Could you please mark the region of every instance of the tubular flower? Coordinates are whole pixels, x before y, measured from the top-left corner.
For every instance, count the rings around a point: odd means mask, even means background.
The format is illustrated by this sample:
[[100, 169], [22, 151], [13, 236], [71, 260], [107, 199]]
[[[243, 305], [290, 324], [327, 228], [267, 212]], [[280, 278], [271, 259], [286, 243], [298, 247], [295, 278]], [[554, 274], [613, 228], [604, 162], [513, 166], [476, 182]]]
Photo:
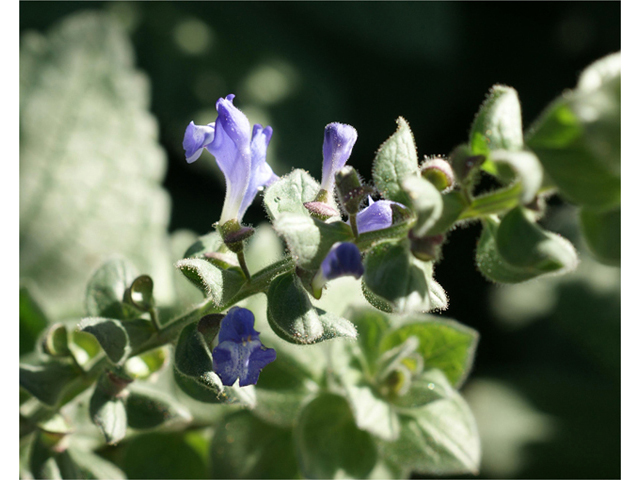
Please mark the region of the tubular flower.
[[278, 178], [266, 162], [266, 151], [272, 135], [271, 127], [263, 127], [257, 123], [252, 130], [248, 118], [232, 104], [235, 95], [231, 94], [224, 98], [220, 98], [215, 105], [219, 115], [215, 122], [204, 126], [195, 125], [192, 121], [187, 127], [183, 142], [187, 162], [192, 163], [197, 160], [205, 148], [214, 156], [218, 165], [225, 177], [226, 185], [225, 200], [220, 220], [220, 225], [234, 219], [240, 222], [246, 210], [255, 197], [260, 187], [270, 184]]
[[371, 231], [378, 230], [390, 227], [393, 222], [393, 206], [396, 205], [400, 207], [404, 207], [401, 203], [388, 200], [379, 200], [374, 202], [370, 196], [369, 198], [369, 205], [365, 208], [356, 214], [356, 220], [357, 227], [360, 234]]
[[276, 353], [274, 349], [264, 347], [259, 338], [259, 333], [254, 328], [254, 316], [250, 310], [233, 306], [222, 320], [218, 338], [220, 343], [212, 350], [213, 364], [213, 369], [224, 385], [231, 386], [239, 379], [239, 386], [253, 385], [257, 383], [260, 372], [266, 365], [276, 360]]
[[336, 172], [343, 168], [350, 156], [354, 145], [357, 139], [357, 132], [354, 127], [345, 124], [337, 123], [330, 123], [325, 127], [323, 149], [323, 167], [321, 189], [326, 191], [329, 197], [331, 197], [334, 186]]
[[362, 262], [361, 253], [355, 244], [349, 242], [335, 243], [321, 264], [320, 268], [312, 281], [312, 286], [315, 298], [320, 298], [322, 289], [327, 281], [344, 276], [352, 276], [358, 279], [364, 274], [364, 267]]

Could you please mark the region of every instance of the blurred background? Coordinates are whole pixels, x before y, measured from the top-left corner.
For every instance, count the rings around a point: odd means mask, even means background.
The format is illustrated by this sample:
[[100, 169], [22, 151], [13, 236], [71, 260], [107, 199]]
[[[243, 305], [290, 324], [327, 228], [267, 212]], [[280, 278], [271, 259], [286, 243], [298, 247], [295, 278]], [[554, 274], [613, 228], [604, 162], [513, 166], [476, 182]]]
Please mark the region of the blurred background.
[[[215, 101], [230, 92], [253, 123], [269, 124], [275, 129], [267, 160], [280, 176], [297, 166], [321, 177], [323, 127], [334, 120], [355, 126], [359, 134], [350, 162], [367, 181], [376, 149], [395, 129], [395, 118], [403, 115], [412, 128], [420, 156], [447, 153], [465, 140], [474, 116], [490, 87], [497, 82], [512, 86], [519, 92], [525, 129], [562, 90], [574, 87], [580, 71], [594, 60], [620, 49], [620, 2], [481, 3], [477, 2], [274, 3], [176, 2], [20, 2], [21, 45], [42, 63], [48, 58], [37, 41], [56, 24], [76, 12], [90, 10], [114, 15], [131, 43], [136, 75], [143, 73], [139, 108], [148, 108], [158, 123], [143, 115], [138, 123], [151, 123], [140, 137], [156, 136], [164, 152], [154, 144], [145, 150], [132, 131], [129, 146], [122, 154], [156, 165], [149, 181], [161, 182], [171, 200], [159, 189], [146, 195], [141, 186], [138, 199], [156, 198], [163, 211], [145, 216], [157, 231], [167, 229], [176, 237], [207, 233], [220, 214], [225, 186], [212, 157], [206, 153], [199, 162], [187, 166], [181, 144], [185, 126], [192, 120], [203, 125], [216, 120]], [[450, 295], [450, 307], [446, 315], [479, 330], [481, 337], [474, 370], [462, 391], [477, 417], [483, 444], [482, 478], [614, 478], [620, 476], [620, 269], [597, 263], [582, 244], [576, 225], [576, 209], [556, 196], [550, 200], [545, 226], [568, 237], [580, 251], [582, 263], [577, 271], [564, 277], [543, 279], [516, 286], [492, 286], [474, 267], [474, 250], [481, 229], [477, 224], [453, 232], [444, 248], [444, 258], [436, 267], [436, 278]], [[36, 178], [37, 160], [48, 154], [47, 139], [59, 143], [56, 133], [28, 124], [31, 116], [55, 122], [62, 114], [58, 107], [26, 98], [57, 79], [42, 76], [38, 84], [22, 82], [37, 62], [21, 60], [21, 275], [37, 284], [45, 271], [55, 275], [68, 263], [62, 255], [52, 256], [39, 216], [52, 217], [29, 203], [44, 180]], [[132, 122], [126, 111], [105, 106], [104, 114], [113, 124]], [[258, 224], [266, 218], [257, 201], [245, 216], [245, 223]], [[99, 197], [100, 191], [77, 171], [76, 187]], [[85, 163], [110, 146], [94, 145], [87, 139]], [[65, 317], [75, 311], [49, 300], [48, 310]], [[57, 296], [56, 285], [38, 284], [44, 298]], [[64, 203], [51, 196], [46, 204], [60, 212]], [[136, 205], [121, 200], [120, 210]], [[132, 242], [141, 250], [142, 235]], [[59, 175], [74, 175], [73, 166]], [[68, 258], [80, 255], [74, 246]], [[127, 171], [130, 179], [141, 174]], [[48, 263], [40, 261], [49, 251]], [[160, 253], [154, 260], [166, 261]]]

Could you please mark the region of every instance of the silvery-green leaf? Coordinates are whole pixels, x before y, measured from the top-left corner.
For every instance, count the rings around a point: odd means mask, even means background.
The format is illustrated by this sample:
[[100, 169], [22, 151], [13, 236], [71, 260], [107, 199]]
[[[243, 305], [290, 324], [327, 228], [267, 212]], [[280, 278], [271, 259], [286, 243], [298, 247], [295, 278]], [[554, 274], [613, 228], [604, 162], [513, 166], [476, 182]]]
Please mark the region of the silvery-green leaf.
[[166, 168], [166, 157], [159, 144], [157, 123], [148, 111], [150, 98], [148, 78], [134, 68], [133, 51], [125, 32], [115, 21], [96, 12], [84, 12], [67, 18], [52, 28], [46, 36], [29, 31], [20, 40], [20, 277], [32, 280], [41, 292], [45, 308], [56, 318], [82, 313], [80, 300], [92, 270], [114, 252], [124, 255], [155, 280], [158, 297], [168, 303], [172, 301], [171, 273], [166, 233], [169, 221], [169, 197], [161, 186]]

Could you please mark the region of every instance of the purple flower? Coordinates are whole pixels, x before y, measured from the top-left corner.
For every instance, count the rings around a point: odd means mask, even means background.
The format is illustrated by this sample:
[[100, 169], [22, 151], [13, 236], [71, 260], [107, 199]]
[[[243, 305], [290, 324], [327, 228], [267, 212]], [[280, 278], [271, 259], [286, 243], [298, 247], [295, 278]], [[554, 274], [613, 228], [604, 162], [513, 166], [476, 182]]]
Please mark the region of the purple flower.
[[403, 208], [402, 204], [388, 200], [379, 200], [374, 202], [370, 196], [369, 198], [369, 205], [361, 211], [357, 213], [356, 218], [357, 229], [360, 234], [371, 231], [378, 230], [390, 227], [393, 222], [393, 211], [392, 206], [397, 205]]
[[323, 149], [323, 167], [321, 188], [327, 191], [330, 197], [333, 191], [335, 179], [335, 173], [343, 168], [351, 154], [352, 150], [357, 138], [357, 132], [354, 127], [345, 124], [337, 123], [330, 123], [325, 127]]
[[352, 276], [358, 279], [364, 274], [364, 267], [362, 262], [361, 253], [355, 244], [349, 242], [335, 243], [321, 264], [320, 268], [312, 281], [312, 286], [315, 298], [320, 298], [322, 289], [327, 281], [344, 276]]
[[204, 148], [213, 154], [219, 167], [225, 176], [226, 192], [220, 223], [223, 224], [235, 218], [240, 222], [246, 210], [255, 197], [260, 187], [270, 184], [278, 178], [266, 162], [266, 151], [272, 135], [272, 128], [254, 124], [252, 133], [250, 123], [246, 116], [233, 105], [234, 94], [230, 94], [225, 98], [220, 98], [215, 105], [219, 115], [215, 122], [204, 126], [195, 125], [192, 121], [187, 128], [183, 142], [187, 161], [191, 163], [198, 159]]
[[231, 386], [239, 379], [239, 386], [253, 385], [257, 383], [260, 372], [266, 365], [276, 360], [276, 353], [274, 349], [264, 347], [259, 338], [259, 333], [254, 328], [254, 316], [250, 310], [238, 307], [232, 307], [222, 321], [218, 338], [219, 342], [212, 352], [213, 360], [213, 369], [224, 385]]

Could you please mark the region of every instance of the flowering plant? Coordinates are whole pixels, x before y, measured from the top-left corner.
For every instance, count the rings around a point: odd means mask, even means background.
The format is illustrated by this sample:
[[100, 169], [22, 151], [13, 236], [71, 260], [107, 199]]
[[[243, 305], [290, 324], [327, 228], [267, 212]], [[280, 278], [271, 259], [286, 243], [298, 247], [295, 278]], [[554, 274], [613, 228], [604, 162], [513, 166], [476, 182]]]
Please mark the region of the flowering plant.
[[[86, 433], [70, 424], [88, 416], [100, 435], [91, 446], [136, 441], [138, 431], [157, 429], [188, 431], [212, 425], [209, 456], [216, 476], [307, 478], [370, 477], [407, 478], [414, 472], [432, 475], [477, 474], [480, 463], [480, 442], [474, 415], [458, 391], [471, 371], [479, 337], [474, 329], [441, 315], [450, 301], [435, 277], [435, 267], [443, 254], [443, 245], [455, 229], [476, 221], [482, 228], [475, 255], [477, 269], [492, 282], [511, 284], [572, 271], [579, 261], [572, 243], [539, 225], [548, 195], [555, 191], [579, 204], [584, 238], [599, 258], [615, 262], [604, 227], [619, 217], [619, 157], [599, 155], [613, 144], [605, 133], [595, 140], [586, 133], [620, 131], [613, 114], [620, 108], [620, 56], [612, 54], [586, 69], [576, 89], [555, 101], [523, 136], [518, 95], [510, 86], [494, 85], [472, 124], [469, 138], [446, 157], [420, 159], [408, 121], [398, 117], [396, 130], [376, 151], [370, 184], [347, 162], [356, 150], [357, 131], [353, 126], [332, 122], [324, 128], [322, 176], [320, 184], [302, 168], [278, 177], [267, 162], [274, 129], [252, 124], [229, 95], [216, 101], [217, 119], [206, 125], [187, 124], [182, 144], [188, 164], [209, 151], [227, 183], [224, 204], [214, 230], [193, 242], [174, 266], [192, 285], [199, 302], [181, 313], [158, 293], [154, 275], [140, 274], [129, 260], [114, 257], [95, 270], [86, 289], [86, 315], [78, 322], [44, 322], [32, 352], [21, 360], [20, 384], [27, 397], [20, 406], [26, 441], [25, 469], [32, 478], [119, 478], [123, 472], [74, 441]], [[255, 228], [243, 224], [243, 218], [258, 196], [272, 225]], [[360, 305], [337, 305], [332, 290], [349, 303], [362, 293]], [[479, 194], [479, 179], [490, 178], [493, 188]], [[600, 196], [593, 196], [593, 185], [598, 183]]]

